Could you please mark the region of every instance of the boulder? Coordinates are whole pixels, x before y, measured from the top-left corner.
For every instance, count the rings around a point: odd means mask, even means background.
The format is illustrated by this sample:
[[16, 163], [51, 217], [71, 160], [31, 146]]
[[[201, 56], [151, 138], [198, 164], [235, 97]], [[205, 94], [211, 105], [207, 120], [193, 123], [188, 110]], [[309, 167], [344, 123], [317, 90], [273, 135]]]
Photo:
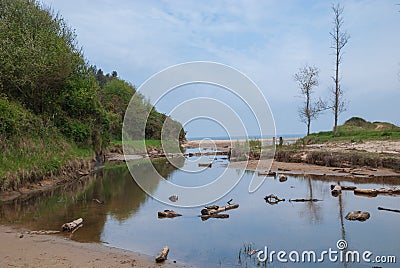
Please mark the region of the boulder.
[[365, 221], [370, 218], [370, 214], [369, 212], [355, 211], [353, 212], [349, 212], [346, 216], [345, 218], [348, 220], [352, 220]]

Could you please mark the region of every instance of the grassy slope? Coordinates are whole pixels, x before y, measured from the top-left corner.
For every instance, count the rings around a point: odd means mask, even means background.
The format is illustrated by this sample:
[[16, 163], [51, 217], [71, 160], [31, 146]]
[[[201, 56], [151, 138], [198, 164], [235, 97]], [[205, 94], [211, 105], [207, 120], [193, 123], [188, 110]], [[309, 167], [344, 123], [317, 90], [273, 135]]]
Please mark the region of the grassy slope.
[[27, 182], [33, 182], [41, 180], [43, 176], [52, 173], [56, 173], [70, 160], [90, 157], [93, 153], [91, 149], [83, 149], [79, 148], [73, 143], [66, 140], [53, 126], [47, 126], [43, 123], [42, 119], [34, 115], [19, 104], [8, 100], [0, 95], [0, 190], [15, 189], [23, 185]]
[[[315, 133], [305, 137], [293, 144], [281, 147], [277, 147], [275, 158], [277, 161], [288, 162], [302, 162], [319, 165], [335, 167], [358, 166], [381, 167], [390, 168], [400, 172], [400, 157], [393, 155], [388, 155], [377, 153], [350, 150], [348, 151], [337, 152], [327, 151], [323, 149], [314, 149], [310, 151], [303, 145], [330, 142], [359, 142], [375, 140], [384, 141], [400, 141], [400, 128], [390, 123], [378, 122], [371, 123], [359, 118], [351, 118], [343, 125], [338, 127], [338, 135], [335, 137], [331, 131]], [[304, 160], [304, 153], [306, 153], [306, 157]]]
[[321, 132], [317, 133], [310, 134], [309, 136], [304, 137], [304, 141], [308, 144], [315, 143], [322, 143], [330, 141], [346, 142], [359, 142], [369, 140], [400, 140], [400, 127], [394, 125], [389, 123], [383, 122], [376, 122], [372, 123], [364, 120], [360, 118], [351, 118], [343, 125], [338, 127], [338, 133], [335, 137], [332, 131]]

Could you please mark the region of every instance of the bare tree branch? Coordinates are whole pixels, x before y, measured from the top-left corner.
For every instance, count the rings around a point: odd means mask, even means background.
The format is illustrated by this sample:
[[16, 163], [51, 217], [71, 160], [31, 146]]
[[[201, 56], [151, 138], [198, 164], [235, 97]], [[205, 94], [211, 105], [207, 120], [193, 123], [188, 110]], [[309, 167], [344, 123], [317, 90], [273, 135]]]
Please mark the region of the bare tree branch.
[[334, 115], [334, 126], [333, 131], [335, 136], [337, 133], [338, 115], [345, 110], [346, 105], [343, 99], [343, 93], [340, 86], [339, 68], [342, 61], [343, 49], [348, 42], [350, 36], [347, 32], [342, 29], [343, 25], [343, 7], [341, 7], [339, 3], [331, 6], [334, 14], [333, 27], [330, 33], [333, 41], [331, 47], [335, 52], [335, 75], [332, 77], [334, 81], [335, 85], [333, 92], [334, 97], [333, 100], [332, 108]]
[[304, 102], [298, 109], [298, 114], [301, 122], [305, 123], [307, 126], [307, 136], [310, 132], [311, 121], [318, 118], [319, 114], [323, 111], [327, 109], [326, 102], [320, 99], [317, 101], [312, 101], [311, 95], [313, 92], [313, 88], [319, 85], [319, 71], [318, 67], [305, 65], [299, 69], [293, 78], [297, 83], [301, 93], [305, 97]]

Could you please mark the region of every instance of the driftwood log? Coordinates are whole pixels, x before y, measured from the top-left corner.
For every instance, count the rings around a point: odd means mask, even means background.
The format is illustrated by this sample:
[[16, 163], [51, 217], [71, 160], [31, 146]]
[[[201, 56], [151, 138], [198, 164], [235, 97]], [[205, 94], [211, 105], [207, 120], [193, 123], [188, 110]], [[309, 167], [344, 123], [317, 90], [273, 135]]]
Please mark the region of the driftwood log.
[[239, 206], [239, 204], [231, 204], [226, 206], [220, 207], [219, 207], [216, 209], [212, 208], [210, 209], [206, 208], [201, 210], [201, 214], [204, 215], [212, 215], [217, 214], [221, 212], [229, 210], [238, 208]]
[[229, 218], [229, 215], [227, 214], [214, 214], [210, 215], [201, 215], [201, 216], [202, 221], [209, 220], [207, 219], [214, 218], [218, 218], [222, 219]]
[[301, 198], [303, 199], [290, 199], [289, 202], [316, 202], [321, 201], [323, 200], [315, 199], [307, 199]]
[[387, 188], [369, 189], [354, 189], [354, 193], [357, 194], [368, 195], [372, 196], [376, 196], [379, 194], [390, 194], [388, 195], [395, 194], [400, 194], [400, 187], [393, 187], [391, 188]]
[[281, 199], [275, 195], [271, 194], [269, 195], [268, 195], [264, 198], [267, 203], [270, 204], [277, 204], [282, 201], [285, 201], [285, 199]]
[[378, 210], [382, 210], [387, 211], [400, 213], [400, 210], [395, 209], [391, 209], [382, 207], [378, 207]]
[[169, 247], [167, 246], [165, 246], [158, 254], [155, 259], [156, 262], [159, 263], [165, 261], [167, 258], [167, 256], [169, 252]]
[[355, 189], [354, 192], [354, 194], [359, 195], [367, 196], [371, 197], [375, 197], [379, 194], [378, 193], [375, 189]]
[[80, 227], [83, 223], [83, 219], [82, 218], [78, 218], [80, 219], [77, 219], [73, 221], [68, 223], [64, 223], [61, 227], [63, 231], [66, 231], [71, 232]]
[[276, 176], [276, 172], [271, 171], [268, 171], [264, 172], [258, 172], [258, 176], [271, 176], [275, 177]]
[[158, 212], [158, 218], [172, 218], [180, 216], [182, 216], [182, 214], [180, 214], [172, 210], [165, 210], [161, 212]]
[[354, 212], [350, 212], [344, 217], [348, 220], [352, 220], [352, 221], [356, 220], [361, 221], [365, 221], [370, 218], [370, 214], [369, 212], [355, 211]]
[[211, 168], [212, 167], [212, 163], [199, 163], [198, 166], [201, 167], [207, 167]]
[[334, 190], [336, 186], [338, 186], [342, 189], [340, 190], [349, 190], [351, 191], [357, 189], [357, 187], [356, 186], [352, 186], [336, 185], [334, 184], [330, 186], [332, 191]]

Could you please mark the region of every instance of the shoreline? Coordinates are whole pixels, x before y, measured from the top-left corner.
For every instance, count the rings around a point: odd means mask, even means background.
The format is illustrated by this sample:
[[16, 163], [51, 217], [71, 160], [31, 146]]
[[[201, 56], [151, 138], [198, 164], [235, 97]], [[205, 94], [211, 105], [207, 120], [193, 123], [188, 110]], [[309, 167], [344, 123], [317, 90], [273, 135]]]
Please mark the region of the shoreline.
[[74, 267], [78, 268], [85, 267], [152, 267], [156, 268], [163, 267], [169, 268], [176, 267], [193, 267], [180, 263], [175, 263], [171, 259], [159, 264], [155, 263], [154, 257], [140, 253], [108, 246], [96, 243], [82, 243], [71, 240], [55, 235], [45, 235], [31, 234], [25, 229], [21, 229], [4, 225], [0, 225], [0, 258], [2, 261], [2, 265], [13, 267]]
[[281, 162], [274, 160], [270, 169], [268, 163], [271, 161], [261, 160], [250, 160], [247, 162], [245, 161], [233, 162], [228, 165], [229, 168], [244, 169], [252, 171], [272, 171], [280, 174], [295, 175], [303, 175], [326, 176], [338, 177], [355, 178], [369, 178], [396, 177], [400, 178], [400, 173], [397, 173], [390, 169], [386, 168], [379, 168], [373, 169], [368, 167], [350, 168], [342, 168], [322, 166], [304, 163], [295, 163]]

